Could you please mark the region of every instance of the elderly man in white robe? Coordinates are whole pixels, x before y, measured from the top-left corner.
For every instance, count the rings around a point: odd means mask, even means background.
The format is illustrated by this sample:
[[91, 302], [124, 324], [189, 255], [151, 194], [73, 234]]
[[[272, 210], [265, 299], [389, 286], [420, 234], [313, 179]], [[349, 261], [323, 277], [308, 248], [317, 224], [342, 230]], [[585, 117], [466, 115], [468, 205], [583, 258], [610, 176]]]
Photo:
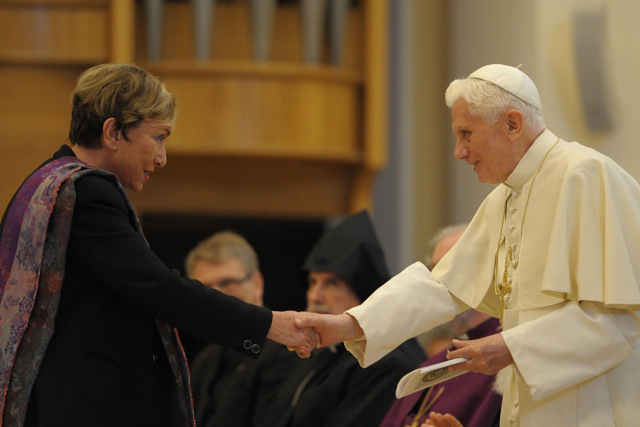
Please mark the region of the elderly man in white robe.
[[506, 369], [508, 377], [501, 415], [501, 425], [529, 427], [556, 426], [637, 426], [640, 414], [640, 185], [613, 160], [576, 142], [565, 142], [545, 127], [539, 94], [532, 80], [519, 69], [498, 64], [484, 66], [466, 78], [453, 81], [445, 93], [446, 104], [452, 109], [452, 127], [456, 136], [455, 157], [470, 164], [482, 182], [499, 184], [481, 205], [462, 237], [431, 273], [422, 263], [414, 263], [381, 287], [362, 304], [338, 316], [307, 315], [298, 326], [314, 326], [321, 336], [322, 345], [341, 340], [365, 368], [407, 339], [452, 319], [458, 313], [472, 307], [503, 320], [503, 332], [482, 339], [456, 342], [448, 357], [470, 359], [452, 368], [491, 374]]

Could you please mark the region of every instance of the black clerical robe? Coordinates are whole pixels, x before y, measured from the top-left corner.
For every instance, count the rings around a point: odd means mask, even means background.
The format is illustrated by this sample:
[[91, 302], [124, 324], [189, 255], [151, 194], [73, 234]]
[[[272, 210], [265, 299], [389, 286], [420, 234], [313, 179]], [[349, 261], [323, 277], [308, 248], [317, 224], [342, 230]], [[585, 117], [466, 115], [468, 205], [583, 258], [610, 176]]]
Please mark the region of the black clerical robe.
[[375, 364], [365, 369], [361, 368], [356, 360], [341, 345], [314, 351], [310, 360], [300, 365], [283, 383], [271, 404], [262, 427], [333, 427], [378, 426], [395, 398], [395, 391], [398, 380], [409, 371], [415, 368], [425, 356], [414, 340], [409, 340]]

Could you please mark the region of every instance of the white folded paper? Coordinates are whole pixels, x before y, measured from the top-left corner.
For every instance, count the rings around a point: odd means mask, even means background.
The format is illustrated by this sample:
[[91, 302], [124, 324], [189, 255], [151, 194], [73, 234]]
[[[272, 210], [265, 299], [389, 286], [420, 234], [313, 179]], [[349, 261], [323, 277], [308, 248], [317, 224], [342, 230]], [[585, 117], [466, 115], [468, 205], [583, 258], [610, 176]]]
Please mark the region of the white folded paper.
[[397, 386], [396, 393], [396, 397], [400, 398], [458, 376], [467, 372], [463, 370], [449, 371], [447, 367], [453, 365], [469, 360], [465, 358], [455, 358], [440, 363], [420, 368], [410, 372], [401, 378]]

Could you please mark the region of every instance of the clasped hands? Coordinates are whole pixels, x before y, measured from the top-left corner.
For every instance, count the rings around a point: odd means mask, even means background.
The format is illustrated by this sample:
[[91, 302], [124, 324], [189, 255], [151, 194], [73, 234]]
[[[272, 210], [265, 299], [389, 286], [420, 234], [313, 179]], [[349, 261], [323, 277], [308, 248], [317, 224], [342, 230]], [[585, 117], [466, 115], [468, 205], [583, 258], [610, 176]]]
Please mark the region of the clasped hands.
[[272, 324], [267, 337], [286, 346], [297, 353], [301, 358], [309, 358], [313, 349], [338, 342], [352, 340], [362, 337], [364, 333], [354, 318], [348, 314], [333, 315], [291, 311], [281, 312], [274, 311]]

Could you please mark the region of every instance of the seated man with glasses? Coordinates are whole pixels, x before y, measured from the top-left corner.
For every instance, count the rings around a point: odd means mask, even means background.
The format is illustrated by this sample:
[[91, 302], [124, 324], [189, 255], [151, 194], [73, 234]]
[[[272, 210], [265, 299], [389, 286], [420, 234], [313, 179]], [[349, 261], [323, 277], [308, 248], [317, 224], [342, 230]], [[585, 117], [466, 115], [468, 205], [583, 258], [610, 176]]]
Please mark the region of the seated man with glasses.
[[[197, 427], [226, 426], [250, 426], [259, 424], [261, 414], [265, 413], [272, 393], [291, 367], [301, 361], [292, 353], [288, 352], [286, 347], [268, 340], [262, 346], [260, 358], [255, 359], [211, 343], [198, 353], [191, 364], [192, 382]], [[258, 258], [253, 248], [242, 236], [229, 231], [216, 233], [197, 245], [189, 254], [186, 261], [187, 276], [200, 281], [207, 286], [255, 305], [263, 306], [263, 277], [258, 268]], [[258, 345], [248, 342], [244, 344], [249, 348]]]

